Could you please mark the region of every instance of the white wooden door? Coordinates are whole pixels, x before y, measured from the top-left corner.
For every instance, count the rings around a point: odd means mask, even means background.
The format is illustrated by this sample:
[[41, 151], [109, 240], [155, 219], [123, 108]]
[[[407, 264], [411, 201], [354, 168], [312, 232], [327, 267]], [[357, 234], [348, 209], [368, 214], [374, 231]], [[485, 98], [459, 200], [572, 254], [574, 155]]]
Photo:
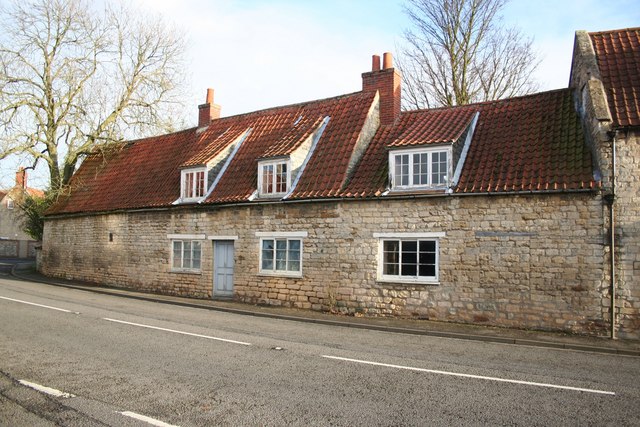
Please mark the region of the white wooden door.
[[229, 297], [233, 296], [234, 264], [234, 241], [214, 241], [214, 296], [218, 296]]

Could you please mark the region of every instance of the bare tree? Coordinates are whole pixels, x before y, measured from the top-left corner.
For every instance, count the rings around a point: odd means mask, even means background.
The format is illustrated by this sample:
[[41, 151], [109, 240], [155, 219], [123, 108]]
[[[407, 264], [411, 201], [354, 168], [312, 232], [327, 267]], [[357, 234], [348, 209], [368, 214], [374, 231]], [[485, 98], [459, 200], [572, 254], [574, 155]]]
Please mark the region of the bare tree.
[[49, 191], [55, 194], [67, 185], [76, 167], [86, 154], [133, 135], [141, 136], [171, 129], [175, 114], [171, 114], [180, 104], [180, 88], [183, 82], [183, 65], [184, 39], [182, 34], [172, 29], [157, 18], [149, 17], [121, 8], [92, 9], [84, 0], [17, 0], [1, 11], [2, 33], [0, 37], [0, 159], [15, 154], [27, 155], [35, 164], [44, 161], [48, 167], [50, 180]]
[[525, 38], [517, 29], [507, 29], [501, 26], [499, 13], [508, 0], [408, 0], [404, 10], [414, 27], [404, 32], [405, 45], [400, 50], [398, 65], [404, 77], [403, 99], [406, 108], [427, 108], [460, 105], [497, 99], [530, 93], [537, 89], [537, 83], [532, 80], [532, 75], [539, 63], [532, 49], [532, 41]]

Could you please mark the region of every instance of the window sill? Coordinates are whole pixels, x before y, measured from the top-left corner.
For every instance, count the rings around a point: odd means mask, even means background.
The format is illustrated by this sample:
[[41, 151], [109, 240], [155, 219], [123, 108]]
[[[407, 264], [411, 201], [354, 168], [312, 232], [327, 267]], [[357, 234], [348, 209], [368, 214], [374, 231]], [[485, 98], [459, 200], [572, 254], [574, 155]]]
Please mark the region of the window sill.
[[401, 193], [399, 194], [408, 193], [446, 193], [449, 187], [445, 186], [432, 187], [418, 186], [413, 187], [394, 187], [389, 190], [389, 194], [396, 194]]
[[258, 276], [273, 277], [291, 278], [295, 278], [299, 279], [303, 277], [302, 273], [298, 272], [282, 272], [276, 271], [278, 272], [259, 271]]
[[377, 278], [375, 282], [382, 283], [392, 283], [403, 284], [424, 285], [437, 286], [441, 284], [438, 279], [418, 279], [404, 278], [406, 279], [400, 278], [388, 278]]
[[172, 268], [170, 271], [170, 273], [186, 274], [197, 275], [202, 275], [202, 271], [201, 270], [187, 269], [178, 269]]

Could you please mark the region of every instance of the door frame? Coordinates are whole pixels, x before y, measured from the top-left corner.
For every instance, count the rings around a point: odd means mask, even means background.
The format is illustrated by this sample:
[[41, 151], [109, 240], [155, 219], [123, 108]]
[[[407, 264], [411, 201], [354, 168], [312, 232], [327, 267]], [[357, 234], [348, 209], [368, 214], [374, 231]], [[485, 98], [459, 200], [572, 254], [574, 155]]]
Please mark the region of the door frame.
[[224, 295], [216, 294], [216, 242], [230, 242], [233, 248], [234, 262], [234, 283], [235, 281], [235, 252], [236, 246], [235, 241], [238, 241], [238, 236], [230, 236], [226, 235], [224, 236], [208, 236], [208, 240], [212, 241], [211, 245], [212, 253], [212, 280], [211, 284], [212, 288], [212, 298], [229, 298], [234, 296], [232, 295]]

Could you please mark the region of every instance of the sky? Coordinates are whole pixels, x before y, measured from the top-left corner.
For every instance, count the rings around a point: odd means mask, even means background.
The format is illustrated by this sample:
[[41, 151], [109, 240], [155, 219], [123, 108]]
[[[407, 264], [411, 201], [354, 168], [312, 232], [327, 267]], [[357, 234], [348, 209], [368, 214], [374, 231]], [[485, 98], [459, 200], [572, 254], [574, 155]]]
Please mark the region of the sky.
[[[361, 73], [371, 70], [371, 55], [395, 51], [402, 42], [403, 31], [411, 25], [403, 12], [403, 0], [128, 0], [144, 13], [159, 15], [169, 24], [184, 32], [189, 47], [187, 52], [186, 125], [191, 126], [197, 123], [197, 105], [204, 103], [207, 88], [215, 89], [214, 102], [222, 106], [221, 115], [228, 116], [278, 106], [335, 96], [361, 90]], [[575, 30], [600, 31], [640, 26], [640, 8], [637, 0], [511, 0], [503, 10], [503, 25], [517, 27], [525, 36], [533, 38], [533, 46], [542, 61], [535, 76], [541, 91], [567, 87], [569, 76]], [[16, 161], [0, 161], [0, 188], [12, 187], [17, 165]], [[30, 181], [30, 186], [46, 188], [46, 173], [38, 169]]]

